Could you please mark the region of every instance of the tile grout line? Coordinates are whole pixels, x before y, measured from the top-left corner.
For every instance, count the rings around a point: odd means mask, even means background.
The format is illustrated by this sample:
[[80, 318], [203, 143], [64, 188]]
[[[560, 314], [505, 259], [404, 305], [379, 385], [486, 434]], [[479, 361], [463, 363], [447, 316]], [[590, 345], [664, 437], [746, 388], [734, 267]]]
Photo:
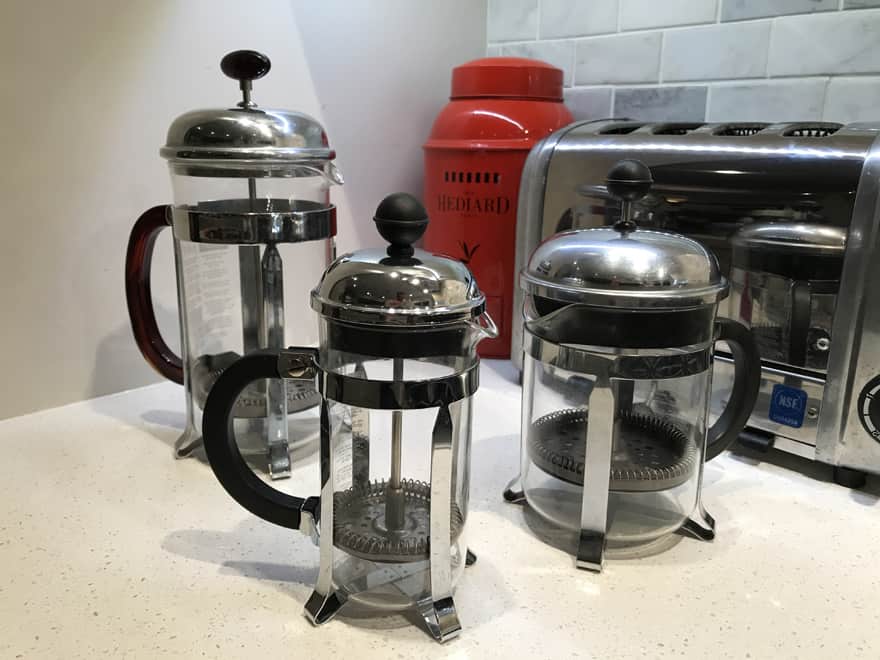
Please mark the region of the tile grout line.
[[714, 24], [721, 24], [722, 3], [726, 0], [717, 0], [716, 9], [716, 14]]
[[[756, 18], [717, 24], [713, 22], [673, 25], [663, 25], [616, 32], [608, 32], [588, 34], [578, 34], [544, 38], [536, 41], [544, 41], [566, 39], [581, 39], [598, 40], [622, 36], [636, 36], [642, 34], [650, 34], [665, 31], [684, 31], [702, 28], [719, 27], [725, 27], [729, 25], [736, 25], [767, 22], [773, 21], [775, 17], [760, 17]], [[534, 43], [537, 39], [509, 39], [502, 42], [506, 44]], [[876, 9], [880, 15], [880, 8]]]
[[776, 28], [778, 17], [771, 19], [768, 34], [768, 38], [764, 61], [764, 79], [770, 79], [770, 55], [772, 48], [773, 39], [776, 32]]
[[661, 31], [659, 52], [658, 56], [657, 73], [658, 84], [662, 84], [664, 82], [663, 77], [663, 59], [665, 46], [666, 36], [666, 30]]
[[707, 85], [706, 97], [704, 111], [704, 121], [710, 121], [709, 117], [710, 113], [712, 95], [714, 87], [713, 85]]
[[535, 37], [535, 41], [541, 41], [540, 27], [541, 29], [541, 18], [542, 0], [536, 0], [536, 10], [537, 14], [536, 21]]
[[[828, 76], [826, 79], [825, 85], [823, 89], [823, 94], [821, 106], [821, 121], [829, 121], [827, 114], [827, 106], [829, 98], [828, 93], [833, 76]], [[834, 121], [832, 119], [830, 121]]]
[[880, 87], [880, 72], [850, 73], [837, 75], [824, 72], [809, 74], [777, 76], [769, 78], [752, 77], [748, 78], [725, 78], [682, 80], [667, 80], [661, 83], [648, 82], [599, 81], [575, 85], [571, 88], [592, 88], [605, 87], [613, 85], [638, 88], [665, 87], [688, 87], [714, 85], [721, 87], [728, 86], [750, 85], [763, 86], [779, 83], [814, 81], [823, 81], [828, 78], [833, 79], [877, 79]]

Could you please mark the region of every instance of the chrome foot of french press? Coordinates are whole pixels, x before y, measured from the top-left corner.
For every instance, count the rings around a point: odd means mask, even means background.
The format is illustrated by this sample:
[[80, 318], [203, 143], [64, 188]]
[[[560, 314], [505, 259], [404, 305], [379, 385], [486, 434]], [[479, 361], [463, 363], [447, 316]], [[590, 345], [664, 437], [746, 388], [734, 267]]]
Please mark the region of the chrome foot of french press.
[[200, 433], [193, 427], [188, 426], [175, 442], [174, 451], [176, 458], [185, 458], [191, 455], [194, 450], [202, 446], [202, 438]]
[[322, 594], [315, 590], [310, 596], [305, 605], [305, 612], [310, 621], [316, 625], [321, 625], [327, 622], [337, 614], [346, 601], [345, 597], [338, 592], [332, 592], [327, 595]]
[[587, 530], [581, 530], [577, 549], [576, 564], [577, 568], [588, 570], [595, 572], [601, 572], [604, 564], [604, 555], [606, 544], [606, 538], [604, 533]]
[[597, 374], [590, 400], [592, 418], [585, 431], [584, 486], [582, 492], [580, 531], [576, 559], [576, 567], [601, 573], [606, 542], [610, 472], [615, 422], [616, 393], [619, 388], [608, 376], [608, 363], [595, 370]]
[[690, 518], [682, 525], [680, 530], [702, 541], [712, 541], [715, 537], [715, 520], [705, 509], [701, 501], [697, 507], [696, 514]]
[[517, 476], [509, 482], [503, 493], [503, 496], [506, 502], [516, 504], [524, 504], [526, 500], [521, 483], [521, 477]]
[[275, 480], [289, 478], [291, 473], [291, 464], [288, 444], [284, 441], [283, 443], [271, 444], [268, 449], [268, 464], [270, 479]]
[[450, 596], [437, 601], [427, 600], [422, 601], [418, 604], [418, 608], [424, 620], [429, 631], [435, 639], [441, 642], [445, 642], [458, 636], [461, 630], [460, 624], [453, 598]]

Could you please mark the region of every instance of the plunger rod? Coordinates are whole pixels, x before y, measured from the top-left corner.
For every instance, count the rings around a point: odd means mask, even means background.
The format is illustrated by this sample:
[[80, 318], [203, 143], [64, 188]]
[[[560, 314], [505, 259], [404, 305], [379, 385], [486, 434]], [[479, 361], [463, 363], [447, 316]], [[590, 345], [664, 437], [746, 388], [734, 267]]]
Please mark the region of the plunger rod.
[[[387, 530], [398, 530], [403, 528], [404, 522], [403, 491], [401, 484], [402, 443], [402, 411], [396, 410], [392, 412], [391, 461], [391, 468], [389, 482], [386, 491], [386, 510], [385, 515]], [[403, 360], [396, 357], [393, 361], [393, 381], [398, 382], [403, 381]]]
[[[263, 321], [262, 296], [262, 280], [259, 245], [240, 245], [238, 250], [239, 254], [240, 288], [241, 292], [243, 336], [243, 348], [245, 354], [258, 350], [261, 346]], [[252, 178], [247, 178], [249, 207], [250, 211], [256, 211], [256, 180]]]
[[[284, 347], [283, 268], [281, 257], [275, 245], [270, 243], [265, 250], [261, 265], [263, 285], [262, 343], [265, 348], [280, 350]], [[272, 478], [288, 477], [290, 470], [288, 447], [287, 402], [285, 381], [281, 379], [268, 379], [266, 388], [267, 412], [267, 436], [270, 464], [270, 474]]]
[[[401, 486], [401, 465], [402, 459], [401, 455], [402, 447], [402, 411], [396, 410], [392, 412], [392, 433], [390, 486], [398, 490]], [[398, 382], [403, 381], [403, 360], [396, 357], [393, 361], [393, 381]]]
[[[243, 328], [243, 346], [245, 354], [261, 349], [280, 349], [284, 347], [283, 265], [280, 254], [274, 244], [268, 244], [261, 259], [261, 249], [259, 245], [240, 245], [239, 249]], [[271, 478], [276, 479], [290, 476], [290, 461], [288, 451], [287, 402], [285, 382], [279, 379], [271, 379], [266, 382], [266, 416], [264, 420], [251, 420], [251, 432], [261, 432], [266, 443]], [[257, 183], [255, 178], [248, 178], [248, 209], [252, 212], [258, 211]]]

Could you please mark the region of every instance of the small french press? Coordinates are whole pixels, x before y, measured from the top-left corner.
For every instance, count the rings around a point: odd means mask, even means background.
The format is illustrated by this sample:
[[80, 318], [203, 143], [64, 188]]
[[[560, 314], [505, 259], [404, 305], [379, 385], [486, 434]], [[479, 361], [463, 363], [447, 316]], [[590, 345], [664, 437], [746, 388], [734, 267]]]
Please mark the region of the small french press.
[[[729, 285], [719, 271], [715, 257], [697, 242], [673, 233], [637, 229], [632, 206], [652, 187], [651, 171], [639, 161], [625, 160], [612, 167], [606, 183], [608, 194], [620, 202], [621, 216], [613, 226], [567, 232], [551, 237], [535, 249], [519, 279], [524, 295], [524, 365], [520, 476], [504, 491], [507, 501], [526, 503], [548, 526], [550, 540], [575, 551], [578, 567], [601, 571], [606, 550], [642, 547], [681, 529], [707, 541], [714, 537], [714, 521], [701, 505], [702, 465], [731, 444], [742, 430], [754, 406], [760, 382], [760, 361], [755, 341], [745, 325], [716, 316], [719, 301], [727, 295]], [[735, 381], [726, 408], [713, 426], [708, 424], [714, 342], [725, 339], [734, 357]]]
[[[169, 162], [175, 203], [156, 206], [143, 213], [132, 228], [126, 260], [126, 295], [134, 337], [146, 360], [163, 376], [186, 387], [186, 427], [175, 448], [178, 456], [186, 456], [200, 444], [201, 417], [207, 394], [219, 374], [240, 355], [264, 349], [280, 349], [289, 344], [317, 344], [317, 329], [308, 316], [308, 286], [335, 257], [336, 209], [329, 201], [329, 186], [342, 183], [325, 131], [316, 120], [300, 112], [260, 108], [251, 97], [253, 82], [270, 72], [270, 59], [261, 53], [247, 50], [228, 53], [219, 64], [224, 74], [239, 81], [242, 99], [235, 107], [192, 111], [179, 116], [170, 126], [161, 156]], [[234, 410], [241, 450], [267, 466], [273, 479], [290, 474], [289, 448], [316, 440], [318, 392], [308, 384], [275, 380], [253, 384], [240, 395]], [[181, 357], [174, 354], [159, 332], [151, 297], [150, 268], [154, 243], [162, 228], [173, 227], [181, 337]]]
[[[390, 243], [386, 250], [367, 249], [342, 256], [330, 265], [311, 294], [311, 305], [320, 317], [320, 348], [294, 348], [257, 352], [234, 362], [221, 374], [208, 396], [203, 422], [205, 448], [213, 471], [227, 492], [249, 511], [273, 523], [311, 533], [320, 546], [319, 580], [304, 609], [314, 624], [325, 623], [348, 601], [381, 611], [417, 608], [434, 638], [443, 641], [458, 634], [460, 627], [452, 592], [469, 555], [464, 533], [468, 507], [472, 397], [478, 388], [478, 341], [498, 334], [485, 309], [485, 299], [468, 268], [458, 261], [412, 248], [429, 222], [423, 206], [409, 194], [394, 194], [379, 204], [374, 220], [381, 235]], [[253, 474], [241, 457], [233, 429], [234, 403], [241, 391], [256, 381], [274, 378], [316, 386], [322, 397], [320, 407], [321, 496], [301, 499], [277, 491]]]

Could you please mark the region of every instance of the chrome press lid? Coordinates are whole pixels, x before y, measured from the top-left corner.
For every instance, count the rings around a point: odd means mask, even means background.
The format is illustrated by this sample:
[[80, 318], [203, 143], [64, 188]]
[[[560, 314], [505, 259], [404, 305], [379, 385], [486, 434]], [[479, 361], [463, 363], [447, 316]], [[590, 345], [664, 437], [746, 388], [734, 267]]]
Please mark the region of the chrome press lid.
[[847, 232], [845, 228], [811, 223], [757, 223], [743, 227], [731, 237], [732, 246], [748, 249], [763, 249], [795, 251], [804, 254], [817, 254], [822, 253], [843, 255], [846, 244]]
[[650, 170], [639, 161], [627, 160], [619, 163], [610, 171], [607, 184], [608, 192], [622, 201], [621, 219], [613, 226], [561, 233], [546, 240], [535, 249], [520, 276], [520, 286], [528, 294], [558, 301], [616, 308], [656, 308], [677, 309], [713, 304], [727, 295], [728, 283], [721, 274], [715, 256], [697, 242], [677, 234], [637, 229], [630, 212], [631, 203], [644, 195], [652, 183]]
[[412, 248], [411, 244], [421, 236], [428, 223], [427, 213], [419, 201], [406, 193], [396, 193], [385, 198], [377, 208], [374, 220], [380, 233], [390, 244], [387, 249], [366, 249], [341, 256], [330, 265], [311, 295], [311, 306], [323, 316], [346, 322], [390, 326], [433, 326], [470, 320], [481, 315], [485, 308], [485, 298], [468, 268], [459, 261]]
[[194, 176], [254, 176], [256, 170], [259, 176], [296, 176], [303, 173], [303, 166], [308, 171], [330, 169], [328, 176], [338, 183], [342, 181], [330, 162], [335, 156], [323, 127], [314, 118], [296, 111], [259, 108], [251, 99], [252, 81], [267, 74], [271, 65], [267, 56], [254, 51], [235, 51], [222, 58], [221, 67], [224, 74], [239, 81], [243, 99], [233, 108], [195, 110], [179, 116], [169, 127], [165, 146], [160, 149], [160, 155], [168, 161], [174, 172]]
[[794, 280], [817, 281], [832, 281], [839, 280], [842, 269], [847, 237], [846, 228], [810, 223], [760, 223], [744, 226], [731, 237], [732, 251], [733, 278], [741, 278], [737, 270], [771, 273]]

